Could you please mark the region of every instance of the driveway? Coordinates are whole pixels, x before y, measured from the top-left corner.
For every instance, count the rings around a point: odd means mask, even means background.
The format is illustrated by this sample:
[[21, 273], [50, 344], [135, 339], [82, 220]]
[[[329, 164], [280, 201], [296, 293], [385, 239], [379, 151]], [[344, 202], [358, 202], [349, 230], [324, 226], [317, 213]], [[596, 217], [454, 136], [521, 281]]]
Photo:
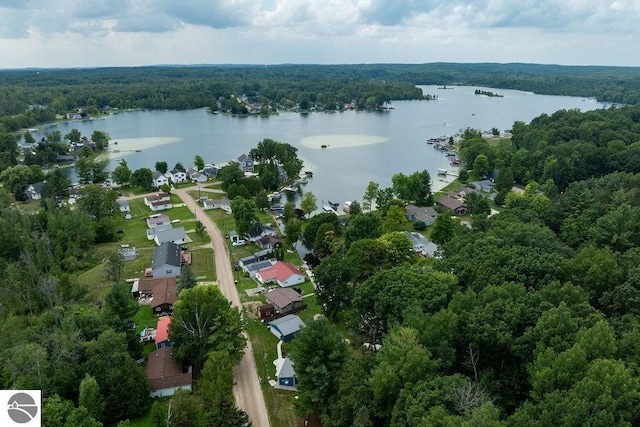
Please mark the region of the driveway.
[[[180, 197], [185, 204], [195, 215], [196, 219], [202, 222], [211, 239], [214, 252], [218, 286], [221, 292], [231, 303], [235, 307], [242, 309], [239, 295], [236, 288], [227, 245], [222, 234], [214, 222], [187, 192], [197, 190], [197, 186], [187, 188], [172, 189], [172, 193]], [[234, 373], [235, 383], [233, 392], [238, 407], [246, 412], [255, 427], [270, 427], [266, 407], [259, 380], [251, 343], [247, 335], [247, 346], [240, 364], [234, 367]]]

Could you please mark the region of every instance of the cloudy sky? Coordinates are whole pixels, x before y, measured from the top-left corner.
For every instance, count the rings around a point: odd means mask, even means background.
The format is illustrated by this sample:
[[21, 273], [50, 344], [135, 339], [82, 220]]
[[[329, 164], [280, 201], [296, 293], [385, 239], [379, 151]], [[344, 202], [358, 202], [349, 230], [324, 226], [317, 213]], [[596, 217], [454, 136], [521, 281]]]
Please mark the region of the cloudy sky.
[[0, 68], [122, 66], [165, 64], [374, 63], [385, 62], [418, 63], [443, 61], [454, 62], [521, 62], [590, 65], [619, 65], [640, 66], [640, 1], [634, 0], [180, 0], [0, 0]]

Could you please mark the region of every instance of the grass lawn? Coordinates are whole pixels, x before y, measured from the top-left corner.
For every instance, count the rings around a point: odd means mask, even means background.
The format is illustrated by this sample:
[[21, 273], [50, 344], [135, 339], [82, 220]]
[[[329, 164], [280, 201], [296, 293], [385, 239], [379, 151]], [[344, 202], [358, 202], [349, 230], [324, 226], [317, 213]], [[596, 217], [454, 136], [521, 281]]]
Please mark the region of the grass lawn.
[[216, 275], [215, 264], [213, 254], [213, 249], [205, 248], [203, 249], [198, 249], [191, 252], [192, 262], [191, 266], [194, 274], [197, 277], [205, 277], [207, 278], [202, 280], [216, 281]]

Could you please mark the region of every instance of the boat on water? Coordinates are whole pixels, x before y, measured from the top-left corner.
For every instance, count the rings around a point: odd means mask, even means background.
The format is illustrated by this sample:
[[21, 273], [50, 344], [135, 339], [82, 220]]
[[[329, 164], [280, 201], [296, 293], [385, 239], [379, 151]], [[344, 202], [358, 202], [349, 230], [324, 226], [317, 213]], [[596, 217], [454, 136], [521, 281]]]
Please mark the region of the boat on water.
[[323, 144], [322, 143], [321, 148], [324, 149], [328, 148], [328, 144]]
[[304, 171], [305, 175], [310, 178], [311, 177], [313, 177], [313, 171], [309, 170], [305, 170], [307, 171]]
[[295, 186], [291, 186], [285, 187], [281, 190], [283, 191], [288, 192], [296, 192], [298, 191], [298, 187], [294, 185]]
[[323, 209], [326, 213], [327, 212], [333, 213], [337, 215], [338, 214], [336, 210], [333, 206], [329, 205], [323, 205]]
[[308, 182], [307, 178], [306, 177], [303, 177], [299, 178], [296, 182], [299, 184], [307, 184]]
[[447, 175], [448, 172], [447, 169], [438, 169], [437, 172], [438, 175]]
[[338, 208], [339, 204], [340, 203], [334, 203], [328, 200], [327, 202], [330, 207], [335, 210]]

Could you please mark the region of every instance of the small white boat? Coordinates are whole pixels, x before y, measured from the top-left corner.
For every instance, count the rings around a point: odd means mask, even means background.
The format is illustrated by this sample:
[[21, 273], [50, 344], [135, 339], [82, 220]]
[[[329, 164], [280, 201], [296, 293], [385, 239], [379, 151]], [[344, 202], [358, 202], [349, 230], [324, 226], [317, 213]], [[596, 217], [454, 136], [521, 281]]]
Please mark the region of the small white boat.
[[447, 169], [438, 169], [437, 172], [438, 175], [447, 175], [448, 172]]

